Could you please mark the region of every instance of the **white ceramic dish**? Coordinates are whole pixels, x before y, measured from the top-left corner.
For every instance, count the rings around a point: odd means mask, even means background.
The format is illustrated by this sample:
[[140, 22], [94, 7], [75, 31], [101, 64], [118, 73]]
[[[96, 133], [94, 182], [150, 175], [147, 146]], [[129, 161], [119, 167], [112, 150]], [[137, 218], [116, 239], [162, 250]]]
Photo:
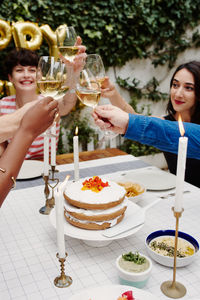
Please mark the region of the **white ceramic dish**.
[[[118, 230], [125, 226], [127, 229], [126, 231], [118, 235], [113, 236], [108, 238], [101, 233], [106, 233], [106, 230], [89, 230], [83, 229], [73, 226], [66, 221], [63, 214], [64, 222], [64, 233], [68, 236], [79, 239], [83, 240], [86, 244], [91, 246], [98, 247], [106, 246], [114, 240], [120, 239], [134, 234], [143, 227], [143, 224], [135, 228], [131, 228], [135, 225], [135, 222], [141, 221], [141, 223], [145, 221], [145, 210], [136, 204], [128, 200], [128, 204], [124, 219], [118, 224], [113, 227], [113, 229], [115, 228]], [[56, 222], [55, 209], [53, 209], [49, 216], [50, 223], [56, 228]], [[138, 220], [138, 215], [141, 218]]]
[[[146, 244], [147, 251], [150, 257], [162, 265], [169, 267], [173, 267], [174, 263], [174, 258], [172, 257], [162, 255], [152, 250], [149, 245], [154, 239], [163, 236], [170, 236], [174, 237], [175, 235], [175, 231], [173, 230], [160, 230], [152, 233], [146, 238], [146, 240], [145, 244]], [[183, 267], [188, 265], [193, 262], [199, 250], [199, 245], [197, 241], [190, 235], [186, 233], [182, 232], [179, 231], [178, 236], [179, 237], [189, 242], [193, 245], [195, 249], [195, 253], [193, 255], [181, 258], [177, 257], [176, 264], [177, 267]]]
[[116, 300], [119, 296], [120, 298], [121, 294], [127, 291], [132, 291], [133, 295], [133, 298], [134, 296], [136, 300], [142, 299], [149, 300], [158, 300], [160, 299], [156, 296], [150, 293], [140, 289], [125, 285], [104, 285], [106, 286], [102, 286], [91, 288], [86, 289], [72, 296], [69, 300], [90, 300], [88, 299], [97, 300]]
[[114, 180], [116, 181], [116, 179], [118, 180], [122, 179], [128, 181], [132, 180], [133, 181], [141, 183], [145, 186], [146, 190], [159, 191], [163, 190], [167, 190], [175, 188], [176, 184], [176, 176], [172, 174], [162, 170], [151, 168], [147, 168], [145, 169], [138, 169], [134, 171], [126, 171], [124, 172]]
[[146, 284], [150, 276], [152, 269], [152, 262], [150, 258], [149, 258], [145, 255], [141, 253], [139, 253], [142, 257], [146, 258], [146, 259], [149, 263], [149, 268], [146, 270], [142, 272], [130, 272], [126, 271], [119, 265], [119, 261], [122, 256], [121, 254], [116, 260], [116, 266], [120, 280], [120, 283], [123, 284], [130, 285], [139, 288], [143, 288]]
[[17, 177], [17, 180], [30, 179], [34, 178], [41, 177], [43, 172], [43, 163], [42, 161], [34, 160], [24, 160], [24, 161], [21, 168], [19, 173]]
[[139, 194], [136, 196], [131, 197], [127, 197], [127, 199], [135, 203], [138, 203], [141, 199], [142, 201], [144, 194], [145, 196], [146, 190], [146, 189], [144, 185], [142, 183], [131, 180], [127, 180], [123, 178], [122, 179], [116, 180], [114, 180], [115, 182], [120, 183], [131, 182], [133, 184], [138, 184], [141, 188], [144, 191], [140, 194]]

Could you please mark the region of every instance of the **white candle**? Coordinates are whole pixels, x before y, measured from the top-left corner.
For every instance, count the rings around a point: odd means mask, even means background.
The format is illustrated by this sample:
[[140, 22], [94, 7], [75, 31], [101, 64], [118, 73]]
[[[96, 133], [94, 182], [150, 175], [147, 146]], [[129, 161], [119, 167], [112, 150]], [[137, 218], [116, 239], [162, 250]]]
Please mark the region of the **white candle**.
[[73, 138], [73, 148], [74, 164], [74, 179], [75, 181], [79, 180], [79, 148], [78, 131], [78, 127], [76, 127], [76, 129], [75, 134], [76, 134]]
[[56, 124], [54, 123], [51, 127], [51, 134], [54, 136], [51, 136], [51, 166], [56, 166]]
[[[177, 212], [181, 212], [182, 210], [182, 203], [184, 186], [185, 170], [186, 161], [187, 151], [188, 138], [183, 136], [179, 138], [178, 156], [177, 163], [176, 182], [176, 194], [175, 198], [174, 211]], [[181, 134], [182, 135], [184, 135], [184, 130], [181, 119], [179, 123]]]
[[44, 133], [44, 153], [43, 157], [44, 163], [44, 176], [48, 176], [49, 174], [49, 138], [47, 134], [48, 133]]
[[64, 198], [63, 193], [66, 187], [66, 186], [69, 176], [67, 176], [65, 181], [61, 184], [60, 183], [55, 191], [55, 201], [56, 217], [56, 221], [57, 239], [57, 243], [59, 258], [65, 258], [65, 248], [64, 229], [64, 206], [63, 202]]

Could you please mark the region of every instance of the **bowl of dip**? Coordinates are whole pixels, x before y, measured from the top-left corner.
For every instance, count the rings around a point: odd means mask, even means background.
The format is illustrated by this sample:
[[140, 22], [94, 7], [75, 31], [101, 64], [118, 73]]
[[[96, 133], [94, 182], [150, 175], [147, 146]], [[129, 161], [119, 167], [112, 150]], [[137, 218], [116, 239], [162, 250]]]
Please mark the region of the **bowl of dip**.
[[[174, 248], [175, 234], [175, 230], [160, 230], [152, 233], [146, 238], [146, 246], [149, 256], [157, 262], [165, 266], [173, 267], [174, 263]], [[195, 238], [188, 234], [180, 231], [179, 230], [178, 235], [177, 255], [176, 266], [179, 267], [183, 267], [191, 263], [195, 258], [199, 250], [199, 245]]]
[[150, 258], [149, 258], [145, 255], [138, 252], [133, 253], [129, 252], [130, 253], [120, 255], [116, 260], [116, 267], [117, 269], [120, 282], [123, 285], [128, 285], [133, 286], [139, 288], [143, 288], [146, 284], [150, 276], [152, 268], [152, 262]]

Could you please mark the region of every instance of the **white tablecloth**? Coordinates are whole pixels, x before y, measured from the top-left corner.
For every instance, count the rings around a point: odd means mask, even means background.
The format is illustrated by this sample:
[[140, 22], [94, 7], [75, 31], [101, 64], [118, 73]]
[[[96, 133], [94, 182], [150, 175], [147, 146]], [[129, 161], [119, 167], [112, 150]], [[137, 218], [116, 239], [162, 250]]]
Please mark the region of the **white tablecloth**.
[[[13, 299], [18, 300], [31, 299], [35, 300], [44, 299], [69, 299], [71, 295], [85, 288], [109, 284], [118, 284], [119, 282], [115, 266], [115, 260], [120, 254], [137, 250], [146, 254], [145, 243], [145, 238], [153, 231], [161, 229], [175, 229], [175, 219], [171, 210], [174, 198], [162, 199], [148, 210], [143, 228], [130, 237], [116, 240], [107, 246], [97, 248], [88, 246], [83, 241], [65, 236], [65, 244], [68, 255], [65, 266], [66, 274], [72, 276], [73, 282], [70, 287], [61, 289], [54, 286], [54, 280], [60, 273], [60, 266], [56, 256], [57, 251], [56, 240], [56, 231], [49, 221], [49, 216], [39, 214], [39, 208], [45, 204], [44, 185], [40, 185], [11, 191], [0, 210], [0, 299], [4, 300]], [[185, 188], [190, 190], [189, 194], [184, 194], [184, 212], [180, 221], [179, 230], [189, 233], [199, 241], [200, 203], [200, 189], [186, 183]], [[195, 262], [186, 267], [177, 269], [177, 280], [187, 287], [187, 295], [182, 299], [200, 299], [200, 260], [198, 254]], [[162, 299], [169, 299], [160, 292], [160, 285], [167, 280], [172, 280], [173, 270], [153, 262], [153, 269], [152, 274], [144, 290], [148, 291]], [[84, 162], [80, 163], [80, 169], [89, 168], [106, 165], [136, 161], [134, 157], [129, 155]], [[143, 200], [138, 204], [144, 207], [156, 200], [158, 196], [167, 192], [147, 192]], [[59, 172], [67, 172], [74, 169], [72, 164], [58, 166]], [[105, 173], [110, 173], [108, 166]]]

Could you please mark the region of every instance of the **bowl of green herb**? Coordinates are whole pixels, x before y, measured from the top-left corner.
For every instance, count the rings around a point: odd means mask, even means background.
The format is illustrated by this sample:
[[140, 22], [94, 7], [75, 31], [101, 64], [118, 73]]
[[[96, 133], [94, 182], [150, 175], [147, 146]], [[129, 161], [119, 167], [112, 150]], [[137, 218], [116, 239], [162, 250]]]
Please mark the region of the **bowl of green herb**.
[[132, 253], [133, 252], [128, 252], [128, 253], [120, 255], [116, 260], [116, 265], [120, 281], [121, 284], [130, 285], [140, 288], [144, 287], [146, 283], [149, 278], [152, 268], [152, 263], [151, 259], [144, 255], [138, 252]]

